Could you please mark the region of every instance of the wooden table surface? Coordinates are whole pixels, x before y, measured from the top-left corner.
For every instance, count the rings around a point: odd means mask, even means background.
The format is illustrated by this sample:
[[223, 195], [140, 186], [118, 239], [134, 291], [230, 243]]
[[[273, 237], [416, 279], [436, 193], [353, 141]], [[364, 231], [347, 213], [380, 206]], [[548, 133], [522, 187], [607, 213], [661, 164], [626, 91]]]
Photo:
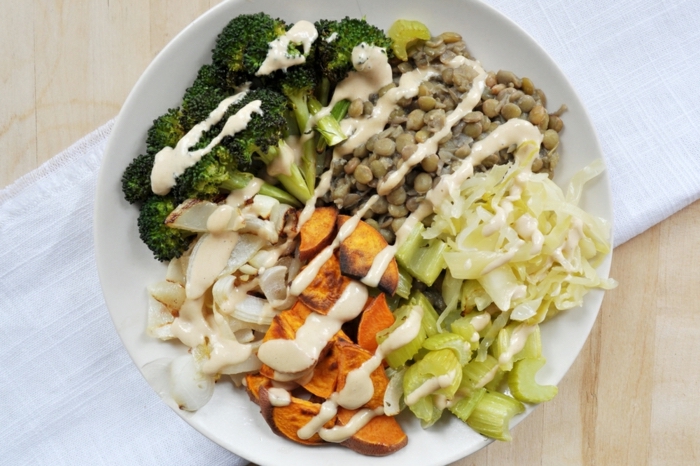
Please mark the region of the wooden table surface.
[[[615, 250], [611, 273], [621, 285], [607, 294], [599, 318], [580, 356], [559, 386], [559, 395], [514, 429], [513, 443], [496, 443], [454, 465], [587, 465], [700, 464], [700, 303], [700, 245], [697, 232], [700, 227], [700, 202], [695, 203]], [[0, 103], [0, 189], [35, 168], [84, 135], [116, 116], [130, 89], [153, 57], [187, 24], [220, 1], [216, 0], [106, 0], [0, 0]]]

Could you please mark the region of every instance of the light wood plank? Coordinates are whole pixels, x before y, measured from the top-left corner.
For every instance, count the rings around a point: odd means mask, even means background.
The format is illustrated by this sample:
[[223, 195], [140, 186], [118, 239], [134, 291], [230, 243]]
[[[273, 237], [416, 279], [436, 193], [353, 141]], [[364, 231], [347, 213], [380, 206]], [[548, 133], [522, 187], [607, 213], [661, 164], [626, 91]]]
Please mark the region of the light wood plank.
[[34, 43], [34, 3], [21, 0], [13, 0], [2, 5], [4, 13], [0, 17], [0, 64], [0, 102], [0, 188], [9, 184], [17, 178], [36, 167], [36, 115], [34, 87], [35, 78]]

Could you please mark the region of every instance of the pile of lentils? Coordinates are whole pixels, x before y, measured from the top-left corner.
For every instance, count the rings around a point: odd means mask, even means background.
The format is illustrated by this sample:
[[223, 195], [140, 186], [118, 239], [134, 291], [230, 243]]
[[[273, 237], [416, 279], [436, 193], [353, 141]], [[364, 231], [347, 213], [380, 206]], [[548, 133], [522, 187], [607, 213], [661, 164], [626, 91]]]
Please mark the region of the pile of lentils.
[[[400, 100], [394, 109], [384, 130], [356, 148], [354, 152], [334, 161], [332, 189], [322, 198], [325, 203], [334, 203], [344, 212], [354, 214], [376, 190], [377, 183], [416, 151], [417, 146], [443, 127], [447, 114], [455, 108], [470, 89], [477, 74], [468, 64], [453, 69], [445, 65], [458, 55], [472, 59], [460, 34], [446, 32], [412, 49], [407, 62], [397, 61], [392, 63], [394, 81], [366, 99], [354, 99], [349, 107], [348, 116], [354, 118], [371, 114], [378, 98], [390, 89], [397, 86], [401, 75], [418, 67], [436, 66], [443, 69], [439, 76], [421, 84], [416, 98]], [[488, 73], [480, 103], [454, 126], [450, 134], [440, 141], [437, 154], [430, 154], [410, 171], [402, 184], [377, 201], [365, 215], [365, 221], [380, 231], [390, 245], [395, 239], [395, 233], [409, 214], [417, 209], [428, 191], [437, 184], [440, 176], [452, 173], [469, 154], [474, 143], [484, 138], [506, 121], [515, 118], [528, 120], [539, 128], [544, 138], [539, 155], [532, 165], [533, 172], [546, 172], [551, 177], [558, 160], [559, 133], [563, 128], [561, 113], [565, 110], [564, 106], [554, 113], [547, 113], [545, 95], [528, 77], [519, 78], [513, 72], [501, 70]], [[512, 146], [486, 158], [480, 165], [475, 167], [475, 172], [483, 172], [495, 165], [511, 162], [516, 146]]]

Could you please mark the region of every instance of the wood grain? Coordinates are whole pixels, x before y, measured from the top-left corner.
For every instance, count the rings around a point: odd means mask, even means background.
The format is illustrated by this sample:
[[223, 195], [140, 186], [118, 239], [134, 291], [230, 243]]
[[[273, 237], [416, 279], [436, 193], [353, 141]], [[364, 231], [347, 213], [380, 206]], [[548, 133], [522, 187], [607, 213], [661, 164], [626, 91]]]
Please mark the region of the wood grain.
[[[560, 385], [558, 398], [540, 407], [514, 430], [513, 443], [497, 443], [453, 465], [655, 465], [700, 463], [700, 424], [696, 421], [700, 406], [700, 372], [696, 368], [700, 355], [700, 292], [700, 246], [696, 238], [700, 229], [700, 203], [696, 203], [615, 250], [612, 272], [621, 285], [607, 294], [599, 317], [584, 349]], [[134, 0], [0, 0], [3, 14], [0, 18], [0, 109], [0, 188], [9, 184], [117, 114], [127, 94], [150, 61], [175, 34], [218, 1]]]

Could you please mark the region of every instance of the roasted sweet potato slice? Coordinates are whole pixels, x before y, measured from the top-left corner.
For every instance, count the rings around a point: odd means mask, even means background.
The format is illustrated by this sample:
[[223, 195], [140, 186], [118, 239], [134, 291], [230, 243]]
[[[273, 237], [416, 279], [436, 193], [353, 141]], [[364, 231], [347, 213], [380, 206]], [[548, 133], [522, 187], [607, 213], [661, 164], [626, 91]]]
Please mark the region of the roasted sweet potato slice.
[[300, 234], [299, 256], [301, 261], [307, 261], [316, 256], [319, 252], [333, 241], [335, 234], [336, 221], [338, 214], [338, 209], [332, 206], [316, 208], [309, 220], [301, 227]]
[[[395, 418], [383, 415], [375, 417], [350, 438], [342, 442], [341, 444], [361, 454], [371, 456], [385, 456], [395, 452], [407, 445], [408, 440], [407, 436]], [[358, 410], [348, 410], [340, 407], [337, 413], [337, 423], [342, 426], [348, 424]]]
[[300, 294], [298, 300], [314, 311], [321, 314], [326, 315], [338, 300], [344, 289], [350, 280], [342, 276], [339, 260], [334, 254], [323, 265], [308, 287]]
[[297, 330], [301, 327], [312, 310], [298, 300], [291, 309], [283, 311], [278, 315], [273, 318], [272, 322], [263, 339], [263, 342], [273, 339], [293, 339]]
[[[382, 235], [375, 229], [364, 221], [360, 221], [353, 233], [342, 242], [339, 249], [339, 255], [340, 267], [343, 274], [352, 278], [361, 279], [365, 277], [369, 271], [375, 258], [388, 244]], [[394, 294], [398, 286], [399, 280], [398, 266], [396, 260], [392, 258], [378, 285], [379, 289], [390, 295]], [[339, 229], [350, 217], [339, 215], [337, 221]]]
[[314, 395], [324, 399], [330, 398], [336, 388], [339, 369], [339, 361], [340, 351], [337, 342], [344, 340], [337, 339], [331, 346], [325, 357], [319, 360], [314, 370], [314, 374], [310, 381], [301, 386]]
[[260, 387], [270, 387], [272, 383], [271, 379], [263, 375], [259, 374], [248, 374], [245, 378], [246, 391], [248, 394], [250, 399], [257, 404], [259, 404], [259, 393]]
[[[336, 391], [340, 392], [345, 385], [346, 379], [349, 372], [360, 367], [366, 361], [372, 357], [372, 353], [353, 343], [338, 342], [337, 345], [341, 351], [339, 354], [339, 371]], [[373, 409], [383, 406], [384, 395], [388, 384], [388, 379], [383, 368], [380, 364], [370, 375], [371, 380], [374, 388], [374, 393], [372, 397], [364, 406]]]
[[[290, 402], [287, 406], [273, 406], [270, 400], [268, 389], [262, 386], [259, 391], [259, 396], [261, 412], [264, 418], [272, 429], [276, 434], [298, 443], [306, 445], [315, 446], [326, 444], [317, 433], [307, 439], [302, 439], [297, 435], [298, 430], [306, 425], [320, 412], [321, 404], [301, 399], [292, 396]], [[335, 419], [332, 419], [323, 426], [330, 428], [335, 424]]]
[[380, 331], [390, 327], [394, 323], [395, 319], [387, 304], [385, 295], [382, 293], [372, 300], [364, 310], [360, 318], [360, 322], [358, 327], [357, 340], [358, 344], [365, 349], [373, 353], [375, 352], [378, 346], [376, 335]]

